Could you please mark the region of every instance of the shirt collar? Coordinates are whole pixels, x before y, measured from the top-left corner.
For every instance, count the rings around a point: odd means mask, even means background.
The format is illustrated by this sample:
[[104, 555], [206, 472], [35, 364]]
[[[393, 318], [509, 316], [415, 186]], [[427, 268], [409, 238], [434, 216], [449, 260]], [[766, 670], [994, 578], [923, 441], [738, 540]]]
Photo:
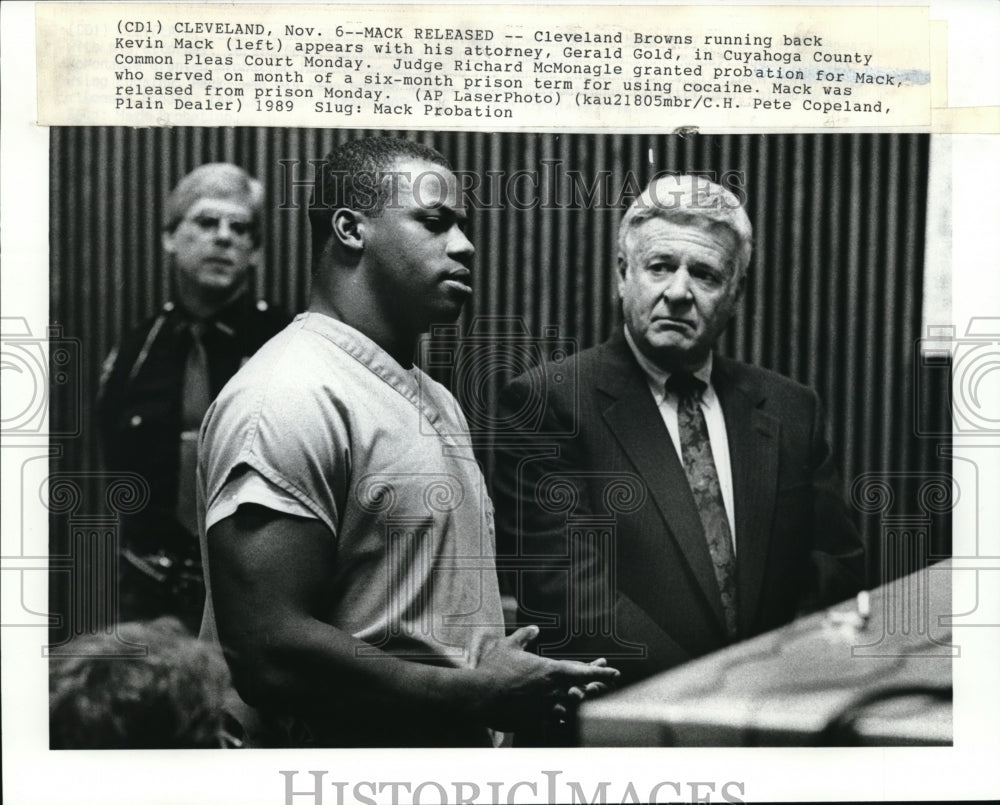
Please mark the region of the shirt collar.
[[420, 382], [422, 374], [418, 368], [408, 369], [399, 364], [393, 357], [374, 341], [355, 328], [326, 314], [315, 311], [307, 311], [296, 316], [296, 321], [301, 320], [305, 329], [315, 332], [334, 343], [365, 366], [384, 381], [415, 402], [417, 398], [417, 390], [416, 383]]
[[[666, 396], [665, 387], [666, 382], [672, 373], [663, 369], [655, 364], [639, 350], [629, 330], [627, 325], [623, 325], [625, 339], [632, 353], [646, 376], [650, 386], [656, 396], [657, 401], [661, 401]], [[710, 352], [707, 361], [698, 369], [694, 372], [694, 376], [706, 383], [708, 389], [712, 389], [711, 380], [711, 375], [713, 363], [713, 356]]]

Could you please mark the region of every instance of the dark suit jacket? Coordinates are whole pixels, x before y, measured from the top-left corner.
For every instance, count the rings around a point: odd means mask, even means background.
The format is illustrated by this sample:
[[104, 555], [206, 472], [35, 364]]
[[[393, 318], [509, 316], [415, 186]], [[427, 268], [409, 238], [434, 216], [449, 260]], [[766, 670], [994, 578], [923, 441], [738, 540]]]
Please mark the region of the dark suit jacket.
[[[511, 382], [500, 395], [500, 422], [519, 424], [517, 434], [499, 439], [494, 484], [500, 565], [516, 566], [521, 621], [542, 625], [538, 651], [549, 656], [605, 657], [623, 672], [623, 682], [634, 681], [727, 646], [721, 601], [700, 519], [683, 468], [639, 366], [621, 333], [605, 343], [559, 363], [545, 363]], [[799, 612], [842, 601], [860, 589], [863, 572], [862, 544], [844, 503], [816, 393], [778, 374], [716, 356], [711, 378], [724, 412], [733, 473], [740, 639], [786, 624]]]

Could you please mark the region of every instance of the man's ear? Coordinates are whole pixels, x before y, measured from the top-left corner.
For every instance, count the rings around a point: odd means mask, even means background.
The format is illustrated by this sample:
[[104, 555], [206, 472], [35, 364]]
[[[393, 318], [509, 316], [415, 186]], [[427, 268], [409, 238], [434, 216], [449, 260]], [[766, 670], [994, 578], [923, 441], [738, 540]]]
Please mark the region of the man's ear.
[[161, 233], [161, 242], [163, 250], [168, 254], [174, 254], [175, 250], [175, 232], [165, 229]]
[[737, 301], [741, 300], [745, 292], [747, 283], [747, 273], [745, 269], [739, 278], [734, 299]]
[[623, 254], [619, 253], [617, 260], [618, 287], [619, 297], [621, 297], [624, 283], [628, 266], [627, 260]]
[[260, 266], [262, 261], [263, 242], [255, 244], [248, 258], [248, 265], [252, 268], [256, 268]]
[[332, 213], [332, 225], [333, 235], [342, 246], [351, 250], [361, 250], [364, 245], [364, 237], [363, 214], [348, 208], [339, 208]]

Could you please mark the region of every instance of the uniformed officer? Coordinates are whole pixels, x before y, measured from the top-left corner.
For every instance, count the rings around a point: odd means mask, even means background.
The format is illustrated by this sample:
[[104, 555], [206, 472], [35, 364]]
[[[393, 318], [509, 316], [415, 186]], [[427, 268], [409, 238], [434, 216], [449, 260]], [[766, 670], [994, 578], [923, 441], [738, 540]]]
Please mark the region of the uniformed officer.
[[263, 193], [260, 183], [234, 164], [216, 163], [201, 166], [182, 179], [167, 199], [162, 244], [172, 269], [173, 296], [154, 317], [123, 337], [106, 361], [97, 404], [106, 468], [139, 473], [149, 484], [150, 502], [143, 510], [122, 523], [121, 599], [120, 618], [127, 620], [174, 614], [194, 630], [198, 628], [204, 595], [198, 545], [195, 492], [198, 428], [211, 401], [246, 360], [289, 321], [287, 316], [250, 296], [249, 277], [259, 253]]

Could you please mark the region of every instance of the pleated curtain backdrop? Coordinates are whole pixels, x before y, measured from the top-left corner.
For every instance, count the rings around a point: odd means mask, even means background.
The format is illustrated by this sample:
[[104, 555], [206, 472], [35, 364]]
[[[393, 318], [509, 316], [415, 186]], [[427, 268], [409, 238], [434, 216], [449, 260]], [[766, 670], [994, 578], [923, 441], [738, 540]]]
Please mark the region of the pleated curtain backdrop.
[[[678, 135], [371, 132], [353, 130], [56, 128], [51, 130], [51, 317], [68, 337], [82, 339], [82, 434], [62, 441], [63, 453], [52, 465], [64, 469], [97, 469], [97, 441], [90, 415], [102, 361], [121, 334], [152, 314], [169, 297], [170, 283], [159, 241], [164, 198], [181, 176], [205, 162], [228, 161], [242, 166], [264, 183], [267, 203], [262, 264], [255, 280], [257, 294], [293, 313], [305, 308], [309, 281], [309, 232], [306, 211], [313, 165], [336, 142], [377, 133], [411, 137], [440, 149], [476, 185], [469, 234], [477, 250], [474, 297], [459, 324], [465, 334], [475, 320], [513, 319], [534, 336], [554, 332], [580, 349], [596, 344], [621, 325], [614, 283], [617, 225], [624, 207], [657, 171], [706, 171], [743, 192], [756, 237], [745, 300], [722, 345], [725, 353], [779, 371], [816, 388], [825, 402], [848, 493], [853, 480], [864, 473], [906, 471], [901, 494], [912, 497], [921, 478], [948, 469], [936, 455], [939, 442], [914, 435], [915, 398], [948, 430], [947, 381], [922, 375], [914, 348], [920, 333], [929, 136], [908, 134]], [[504, 374], [485, 370], [474, 387], [459, 383], [454, 392], [472, 410], [491, 406]], [[879, 518], [857, 513], [870, 541], [872, 582], [879, 577]], [[72, 416], [72, 399], [55, 387], [50, 401], [54, 423]], [[947, 553], [951, 543], [947, 516], [934, 525], [934, 554]], [[489, 449], [482, 450], [484, 469], [490, 470]], [[428, 368], [446, 381], [455, 375]]]

